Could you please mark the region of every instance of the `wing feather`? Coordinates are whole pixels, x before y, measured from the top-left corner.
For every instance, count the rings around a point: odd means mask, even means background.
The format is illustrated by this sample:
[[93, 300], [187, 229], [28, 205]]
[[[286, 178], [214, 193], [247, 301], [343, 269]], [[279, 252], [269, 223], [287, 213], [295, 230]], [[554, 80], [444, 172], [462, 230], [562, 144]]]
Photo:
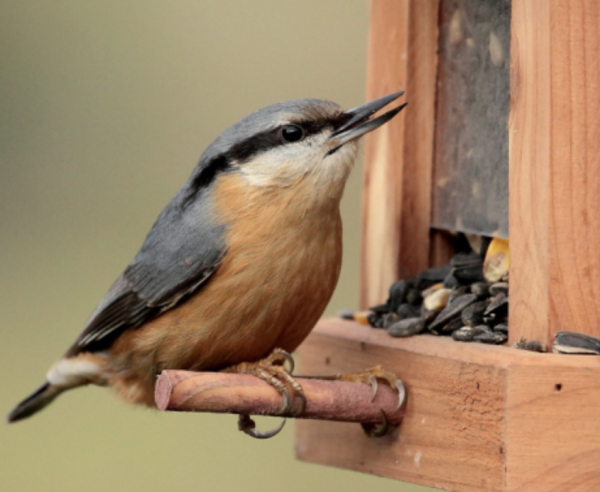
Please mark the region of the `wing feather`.
[[201, 188], [194, 188], [194, 174], [161, 213], [150, 231], [135, 258], [111, 287], [66, 355], [72, 356], [83, 351], [95, 351], [106, 350], [120, 334], [129, 329], [134, 329], [172, 308], [207, 282], [222, 261], [226, 253], [223, 225], [216, 224], [210, 213], [210, 186], [205, 182]]

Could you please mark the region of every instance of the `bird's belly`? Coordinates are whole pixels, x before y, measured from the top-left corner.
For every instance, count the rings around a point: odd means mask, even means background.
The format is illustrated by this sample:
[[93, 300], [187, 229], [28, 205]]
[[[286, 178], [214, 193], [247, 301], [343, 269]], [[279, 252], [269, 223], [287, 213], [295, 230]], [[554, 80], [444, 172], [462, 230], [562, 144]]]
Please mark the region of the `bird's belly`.
[[[219, 268], [217, 274], [199, 294], [191, 299], [177, 317], [177, 323], [196, 341], [186, 360], [180, 362], [188, 368], [198, 370], [217, 369], [241, 362], [258, 360], [268, 355], [274, 348], [279, 347], [291, 352], [304, 340], [323, 312], [337, 283], [341, 258], [339, 241], [333, 237], [327, 237], [324, 241], [314, 238], [289, 248], [276, 244], [258, 254], [234, 255]], [[169, 359], [174, 362], [176, 355], [172, 354]]]

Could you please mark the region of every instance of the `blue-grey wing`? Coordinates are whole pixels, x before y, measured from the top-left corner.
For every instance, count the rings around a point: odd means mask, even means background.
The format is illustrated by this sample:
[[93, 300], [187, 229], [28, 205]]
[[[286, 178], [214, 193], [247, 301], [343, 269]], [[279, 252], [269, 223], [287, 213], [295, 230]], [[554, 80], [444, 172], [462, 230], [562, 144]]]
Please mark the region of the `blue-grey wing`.
[[201, 287], [218, 267], [227, 252], [223, 235], [225, 226], [216, 224], [210, 213], [210, 186], [193, 187], [194, 181], [190, 179], [161, 213], [148, 234], [140, 250], [130, 264], [111, 287], [89, 320], [84, 329], [66, 355], [71, 356], [83, 351], [95, 351], [107, 349], [123, 331], [140, 326], [173, 307]]

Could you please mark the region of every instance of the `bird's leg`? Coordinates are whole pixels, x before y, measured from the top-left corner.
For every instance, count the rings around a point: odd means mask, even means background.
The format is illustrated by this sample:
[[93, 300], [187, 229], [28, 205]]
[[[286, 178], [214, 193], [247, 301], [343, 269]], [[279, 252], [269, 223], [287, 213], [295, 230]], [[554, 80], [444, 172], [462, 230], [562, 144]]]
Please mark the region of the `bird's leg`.
[[[253, 363], [244, 362], [222, 370], [225, 372], [254, 375], [268, 383], [281, 395], [282, 400], [276, 414], [295, 417], [300, 415], [304, 412], [306, 405], [306, 399], [302, 387], [291, 375], [294, 369], [294, 362], [292, 356], [283, 349], [276, 348], [268, 357]], [[240, 430], [253, 437], [260, 438], [269, 438], [277, 434], [283, 427], [284, 423], [272, 431], [264, 433], [256, 430], [254, 421], [247, 415], [240, 415], [238, 425]], [[298, 405], [294, 405], [293, 396], [297, 397]], [[287, 362], [289, 368], [285, 367]]]
[[[398, 393], [398, 403], [395, 411], [400, 409], [406, 402], [406, 390], [401, 380], [394, 374], [385, 370], [379, 365], [374, 367], [353, 373], [340, 373], [322, 376], [302, 376], [302, 377], [314, 379], [333, 380], [352, 382], [358, 382], [370, 385], [372, 389], [372, 396], [371, 401], [375, 400], [379, 385], [378, 381], [384, 382]], [[371, 424], [361, 424], [362, 427], [366, 434], [372, 437], [380, 437], [386, 434], [390, 428], [387, 417], [382, 410], [382, 423], [378, 426]]]

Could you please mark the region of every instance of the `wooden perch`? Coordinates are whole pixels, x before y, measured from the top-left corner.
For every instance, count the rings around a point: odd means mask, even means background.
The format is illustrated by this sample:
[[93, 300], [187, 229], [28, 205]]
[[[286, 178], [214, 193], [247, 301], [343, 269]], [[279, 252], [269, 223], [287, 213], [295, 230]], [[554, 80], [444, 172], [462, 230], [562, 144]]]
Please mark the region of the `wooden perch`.
[[[226, 373], [201, 373], [185, 371], [166, 370], [159, 375], [155, 389], [155, 400], [159, 410], [206, 412], [290, 417], [290, 415], [278, 415], [277, 411], [282, 398], [273, 387], [256, 377], [250, 375]], [[307, 402], [305, 412], [297, 418], [376, 424], [382, 421], [382, 411], [385, 412], [389, 424], [398, 426], [404, 414], [404, 407], [397, 411], [398, 397], [396, 392], [384, 384], [380, 384], [375, 398], [372, 402], [372, 387], [362, 383], [309, 379], [298, 377], [297, 380], [304, 390]]]

